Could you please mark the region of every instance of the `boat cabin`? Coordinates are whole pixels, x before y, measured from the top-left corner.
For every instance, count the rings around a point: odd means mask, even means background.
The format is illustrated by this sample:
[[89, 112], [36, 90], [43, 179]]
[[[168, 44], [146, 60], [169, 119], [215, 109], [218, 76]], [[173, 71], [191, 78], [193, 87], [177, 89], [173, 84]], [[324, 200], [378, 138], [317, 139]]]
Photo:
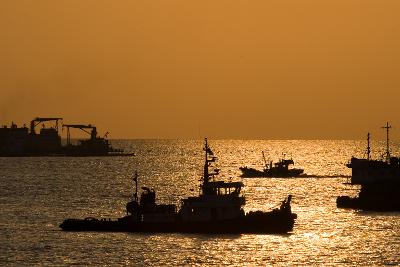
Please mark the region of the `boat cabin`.
[[228, 196], [237, 196], [240, 194], [241, 188], [244, 184], [241, 182], [229, 182], [229, 183], [222, 181], [214, 181], [216, 182], [211, 182], [205, 183], [202, 187], [203, 192], [201, 192], [205, 195]]
[[214, 182], [209, 182], [202, 185], [202, 194], [197, 197], [190, 197], [182, 201], [182, 205], [180, 211], [182, 221], [187, 222], [216, 221], [234, 219], [245, 215], [241, 206], [245, 204], [245, 198], [239, 194], [244, 183], [240, 182], [232, 182], [216, 181]]

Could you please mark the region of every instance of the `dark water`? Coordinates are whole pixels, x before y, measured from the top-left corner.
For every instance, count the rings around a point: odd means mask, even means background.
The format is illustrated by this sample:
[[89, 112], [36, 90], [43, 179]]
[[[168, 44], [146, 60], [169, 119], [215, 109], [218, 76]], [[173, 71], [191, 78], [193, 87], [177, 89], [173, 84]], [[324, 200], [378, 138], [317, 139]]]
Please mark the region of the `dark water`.
[[[351, 171], [344, 166], [352, 155], [363, 156], [364, 141], [273, 141], [211, 140], [210, 144], [218, 158], [222, 176], [227, 180], [239, 180], [239, 167], [243, 165], [261, 167], [261, 150], [265, 151], [266, 156], [276, 161], [285, 152], [287, 157], [293, 157], [296, 163], [295, 167], [302, 167], [311, 178], [283, 179], [244, 179], [246, 202], [245, 210], [268, 210], [276, 206], [289, 194], [294, 195], [292, 209], [299, 215], [293, 233], [286, 235], [204, 235], [170, 234], [102, 233], [75, 233], [59, 231], [58, 224], [68, 217], [85, 217], [92, 216], [119, 217], [125, 214], [125, 205], [132, 191], [132, 175], [136, 169], [139, 173], [141, 186], [155, 187], [158, 202], [179, 204], [180, 199], [197, 193], [203, 163], [202, 140], [115, 140], [114, 146], [122, 146], [137, 153], [134, 157], [88, 158], [0, 158], [0, 264], [5, 265], [154, 265], [315, 265], [400, 265], [400, 213], [370, 213], [336, 208], [335, 201], [338, 195], [357, 195], [357, 188], [344, 185]], [[384, 144], [376, 141], [373, 145], [376, 158], [383, 153]], [[393, 146], [393, 153], [399, 156], [398, 143]]]

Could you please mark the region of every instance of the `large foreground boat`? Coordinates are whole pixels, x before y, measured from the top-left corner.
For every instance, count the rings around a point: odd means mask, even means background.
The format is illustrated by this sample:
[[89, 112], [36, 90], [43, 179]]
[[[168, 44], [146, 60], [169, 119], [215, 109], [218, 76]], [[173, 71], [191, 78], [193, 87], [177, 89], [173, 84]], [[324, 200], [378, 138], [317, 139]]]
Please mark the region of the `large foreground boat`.
[[[126, 153], [121, 149], [114, 149], [106, 138], [106, 134], [103, 138], [98, 136], [96, 127], [92, 125], [72, 124], [63, 124], [62, 127], [67, 127], [67, 144], [63, 146], [59, 132], [59, 124], [63, 118], [38, 118], [32, 119], [29, 130], [26, 126], [19, 127], [12, 122], [10, 127], [4, 126], [0, 128], [0, 156], [12, 157], [39, 156], [126, 156], [133, 155], [133, 153]], [[90, 135], [90, 138], [85, 140], [79, 140], [77, 144], [72, 144], [70, 136], [70, 128], [74, 128], [82, 130]], [[52, 123], [52, 127], [45, 127], [44, 123]], [[43, 125], [38, 134], [36, 128], [40, 125]]]
[[200, 192], [198, 196], [183, 199], [179, 211], [175, 205], [155, 204], [155, 191], [146, 187], [142, 187], [143, 191], [139, 200], [137, 193], [137, 174], [134, 179], [136, 187], [131, 201], [126, 204], [127, 215], [117, 219], [98, 219], [94, 218], [78, 219], [68, 219], [59, 224], [62, 229], [68, 231], [109, 231], [144, 232], [170, 232], [193, 233], [231, 233], [235, 234], [248, 233], [286, 233], [292, 231], [295, 222], [296, 214], [292, 213], [290, 204], [292, 196], [290, 195], [282, 202], [280, 208], [267, 212], [260, 211], [245, 213], [242, 207], [245, 203], [245, 197], [241, 195], [242, 182], [232, 182], [216, 181], [215, 178], [218, 174], [218, 170], [208, 171], [212, 164], [216, 159], [207, 143], [207, 138], [204, 146], [205, 156], [204, 174], [201, 181]]
[[271, 160], [268, 165], [263, 151], [262, 153], [264, 164], [264, 169], [260, 170], [248, 167], [247, 166], [238, 168], [242, 171], [242, 177], [245, 178], [269, 177], [281, 178], [296, 177], [300, 176], [305, 171], [302, 169], [294, 168], [290, 168], [290, 165], [294, 165], [293, 159], [287, 159], [283, 158], [274, 164]]
[[370, 154], [370, 134], [367, 135], [367, 159], [361, 159], [353, 157], [347, 166], [352, 169], [351, 184], [361, 185], [361, 189], [358, 196], [354, 197], [344, 196], [339, 196], [337, 199], [337, 207], [342, 208], [349, 208], [369, 211], [400, 211], [400, 157], [393, 157], [390, 155], [389, 138], [389, 129], [392, 127], [387, 123], [385, 127], [387, 134], [387, 141], [385, 159], [379, 160], [372, 160]]

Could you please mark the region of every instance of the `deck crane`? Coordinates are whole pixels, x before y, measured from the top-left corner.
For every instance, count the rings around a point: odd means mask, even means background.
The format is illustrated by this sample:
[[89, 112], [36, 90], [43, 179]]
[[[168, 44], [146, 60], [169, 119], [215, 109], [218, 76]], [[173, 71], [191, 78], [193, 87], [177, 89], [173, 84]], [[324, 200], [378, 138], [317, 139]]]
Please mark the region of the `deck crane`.
[[[66, 127], [67, 129], [67, 145], [71, 145], [70, 132], [70, 128], [74, 128], [79, 129], [89, 134], [92, 137], [89, 139], [96, 139], [97, 137], [97, 129], [94, 125], [88, 124], [89, 125], [77, 124], [63, 124], [62, 128], [63, 127]], [[91, 129], [91, 131], [90, 132], [86, 129]]]
[[38, 117], [34, 119], [33, 119], [30, 124], [30, 130], [31, 134], [35, 134], [35, 127], [41, 123], [49, 121], [55, 121], [56, 128], [55, 126], [55, 128], [58, 133], [58, 121], [63, 119], [61, 118], [44, 118]]

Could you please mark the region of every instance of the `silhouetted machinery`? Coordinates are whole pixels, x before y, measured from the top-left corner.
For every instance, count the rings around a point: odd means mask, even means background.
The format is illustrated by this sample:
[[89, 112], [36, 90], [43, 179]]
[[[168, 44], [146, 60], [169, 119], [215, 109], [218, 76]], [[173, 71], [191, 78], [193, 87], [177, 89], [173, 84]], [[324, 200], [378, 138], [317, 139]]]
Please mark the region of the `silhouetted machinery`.
[[36, 117], [38, 118], [33, 119], [30, 124], [30, 133], [32, 134], [36, 134], [35, 129], [35, 127], [42, 123], [49, 121], [55, 121], [55, 127], [49, 128], [42, 128], [42, 130], [45, 129], [45, 130], [52, 129], [56, 131], [58, 134], [58, 122], [63, 119], [61, 118], [44, 118]]
[[[97, 137], [97, 129], [96, 127], [91, 125], [92, 124], [87, 125], [77, 124], [62, 124], [64, 125], [62, 126], [67, 128], [67, 145], [71, 145], [70, 128], [80, 129], [81, 130], [87, 133], [91, 136], [90, 139], [96, 139]], [[90, 129], [91, 130], [90, 132], [86, 129]]]
[[[67, 144], [66, 148], [68, 154], [79, 155], [83, 156], [96, 155], [106, 155], [111, 152], [121, 152], [116, 150], [115, 150], [110, 146], [109, 141], [105, 138], [108, 133], [102, 138], [97, 136], [97, 129], [94, 125], [88, 124], [89, 125], [79, 124], [65, 124], [62, 126], [67, 128]], [[90, 139], [84, 140], [79, 140], [79, 142], [76, 146], [72, 144], [71, 139], [70, 128], [79, 129], [90, 135]]]
[[[45, 118], [37, 117], [31, 121], [30, 126], [30, 136], [28, 144], [28, 150], [31, 153], [42, 154], [46, 155], [50, 153], [57, 153], [61, 148], [61, 138], [58, 133], [58, 129], [59, 123], [63, 118]], [[56, 123], [51, 127], [45, 127], [44, 123], [51, 121]], [[42, 123], [42, 127], [37, 135], [35, 128]]]
[[[67, 127], [67, 146], [62, 145], [61, 138], [59, 131], [59, 122], [64, 119], [56, 117], [35, 117], [30, 123], [30, 128], [24, 126], [19, 128], [13, 121], [10, 127], [4, 125], [0, 127], [0, 156], [126, 156], [133, 155], [133, 153], [123, 153], [123, 149], [116, 149], [112, 148], [108, 140], [106, 139], [108, 132], [102, 138], [97, 136], [97, 131], [96, 127], [90, 124], [86, 125], [80, 124], [64, 124], [61, 128]], [[71, 144], [70, 128], [80, 129], [90, 135], [90, 139], [84, 140], [78, 140], [77, 144]], [[39, 125], [42, 126], [37, 134], [36, 129]]]

